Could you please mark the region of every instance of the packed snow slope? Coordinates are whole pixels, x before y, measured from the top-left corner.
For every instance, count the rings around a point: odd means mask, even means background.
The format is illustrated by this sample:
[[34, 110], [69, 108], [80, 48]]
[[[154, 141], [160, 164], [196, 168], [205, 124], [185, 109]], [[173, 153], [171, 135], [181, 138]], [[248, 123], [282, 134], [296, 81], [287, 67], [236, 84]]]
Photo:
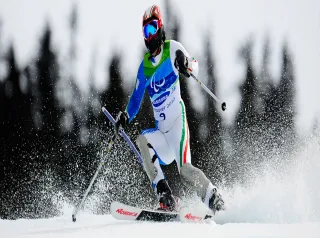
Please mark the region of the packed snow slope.
[[0, 221], [1, 231], [0, 237], [6, 238], [9, 237], [49, 237], [56, 238], [70, 237], [75, 238], [88, 237], [97, 238], [102, 237], [106, 238], [117, 237], [159, 238], [168, 237], [238, 237], [265, 237], [320, 237], [320, 227], [319, 223], [285, 224], [280, 225], [276, 224], [230, 223], [222, 225], [218, 225], [213, 222], [201, 224], [195, 224], [175, 222], [165, 223], [132, 222], [118, 221], [112, 218], [110, 214], [101, 216], [97, 215], [80, 214], [76, 223], [72, 223], [70, 216], [50, 219], [30, 220], [4, 221]]
[[[206, 223], [196, 224], [176, 222], [161, 223], [149, 222], [132, 222], [115, 220], [111, 215], [94, 215], [86, 211], [78, 213], [76, 224], [71, 221], [72, 206], [65, 204], [62, 208], [62, 216], [49, 219], [27, 220], [0, 220], [0, 238], [23, 237], [72, 237], [76, 238], [87, 237], [97, 238], [102, 237], [137, 237], [141, 238], [172, 237], [251, 237], [261, 237], [265, 238], [276, 237], [316, 237], [320, 238], [320, 136], [308, 142], [304, 148], [297, 153], [290, 159], [290, 163], [278, 163], [265, 165], [262, 170], [252, 173], [252, 179], [248, 184], [236, 185], [232, 188], [222, 189], [222, 193], [227, 205], [227, 210], [217, 215], [214, 220]], [[273, 161], [280, 160], [274, 156]], [[198, 209], [204, 209], [200, 204]]]

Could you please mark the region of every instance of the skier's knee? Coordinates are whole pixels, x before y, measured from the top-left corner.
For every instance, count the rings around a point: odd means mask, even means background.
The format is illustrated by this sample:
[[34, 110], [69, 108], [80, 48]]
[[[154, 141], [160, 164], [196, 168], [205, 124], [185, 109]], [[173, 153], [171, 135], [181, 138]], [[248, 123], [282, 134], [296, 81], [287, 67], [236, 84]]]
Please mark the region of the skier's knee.
[[141, 153], [145, 164], [145, 160], [149, 159], [150, 155], [148, 146], [148, 142], [145, 136], [143, 135], [139, 135], [136, 140], [136, 142]]
[[195, 186], [201, 186], [206, 187], [210, 182], [209, 180], [202, 171], [198, 168], [189, 163], [185, 163], [181, 168], [181, 176], [187, 181]]
[[182, 176], [190, 178], [196, 176], [197, 173], [201, 173], [203, 171], [198, 171], [199, 169], [195, 167], [191, 164], [189, 163], [185, 163], [181, 168], [181, 174]]
[[151, 182], [155, 178], [156, 174], [156, 169], [153, 163], [150, 153], [147, 139], [146, 138], [144, 135], [139, 135], [136, 141], [137, 144], [139, 149], [142, 156], [144, 168]]

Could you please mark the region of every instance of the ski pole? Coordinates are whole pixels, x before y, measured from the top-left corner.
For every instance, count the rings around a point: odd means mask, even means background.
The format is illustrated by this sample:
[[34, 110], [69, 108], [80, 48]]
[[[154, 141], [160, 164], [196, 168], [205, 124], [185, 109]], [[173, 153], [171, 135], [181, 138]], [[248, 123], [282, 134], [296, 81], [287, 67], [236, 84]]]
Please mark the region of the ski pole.
[[[98, 167], [84, 195], [79, 206], [76, 206], [72, 215], [72, 221], [75, 222], [76, 222], [76, 216], [78, 212], [81, 208], [82, 207], [93, 184], [96, 179], [97, 176], [105, 162], [105, 158], [104, 155], [101, 159]], [[114, 134], [110, 140], [109, 141], [107, 148], [107, 153], [109, 153], [114, 142], [117, 136], [116, 137], [116, 133], [114, 133]]]
[[207, 93], [219, 103], [221, 104], [221, 107], [224, 112], [226, 109], [226, 104], [225, 102], [221, 102], [218, 97], [209, 90], [200, 80], [191, 73], [190, 75], [200, 84], [201, 87], [205, 89]]

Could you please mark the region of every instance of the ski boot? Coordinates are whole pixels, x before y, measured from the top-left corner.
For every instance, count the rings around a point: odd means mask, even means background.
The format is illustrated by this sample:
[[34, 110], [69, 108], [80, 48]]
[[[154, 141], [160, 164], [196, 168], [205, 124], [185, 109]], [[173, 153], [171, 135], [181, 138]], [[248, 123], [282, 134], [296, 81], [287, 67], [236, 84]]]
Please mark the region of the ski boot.
[[159, 202], [159, 208], [156, 210], [167, 211], [176, 211], [177, 205], [176, 206], [176, 201], [172, 194], [171, 190], [168, 185], [166, 180], [163, 179], [158, 182], [156, 187], [157, 189], [157, 194]]
[[214, 188], [213, 187], [211, 196], [209, 200], [209, 208], [213, 211], [214, 215], [216, 211], [217, 211], [225, 210], [224, 202], [220, 194], [218, 193], [216, 188]]

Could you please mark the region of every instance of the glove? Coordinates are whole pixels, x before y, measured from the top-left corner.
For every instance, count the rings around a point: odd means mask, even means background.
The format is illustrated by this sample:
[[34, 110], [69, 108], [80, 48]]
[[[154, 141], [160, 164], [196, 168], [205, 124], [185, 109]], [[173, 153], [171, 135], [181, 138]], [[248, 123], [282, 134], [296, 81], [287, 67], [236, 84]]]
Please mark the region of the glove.
[[188, 59], [180, 49], [179, 48], [176, 52], [176, 58], [174, 64], [174, 65], [179, 72], [186, 77], [190, 78], [190, 73], [191, 73], [188, 67]]
[[129, 125], [129, 116], [127, 112], [125, 110], [124, 112], [120, 111], [117, 116], [116, 121], [115, 127], [115, 131], [118, 136], [119, 133], [119, 131], [120, 125], [123, 129], [128, 123]]

